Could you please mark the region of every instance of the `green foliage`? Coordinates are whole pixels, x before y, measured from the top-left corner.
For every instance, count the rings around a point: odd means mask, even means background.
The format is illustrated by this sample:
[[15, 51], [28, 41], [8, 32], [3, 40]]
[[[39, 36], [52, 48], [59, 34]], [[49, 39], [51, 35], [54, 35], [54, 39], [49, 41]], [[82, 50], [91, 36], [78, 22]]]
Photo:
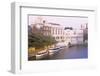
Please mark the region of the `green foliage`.
[[48, 46], [56, 43], [56, 40], [51, 36], [44, 36], [43, 34], [39, 33], [32, 33], [28, 35], [28, 47], [42, 48], [45, 48], [43, 47]]

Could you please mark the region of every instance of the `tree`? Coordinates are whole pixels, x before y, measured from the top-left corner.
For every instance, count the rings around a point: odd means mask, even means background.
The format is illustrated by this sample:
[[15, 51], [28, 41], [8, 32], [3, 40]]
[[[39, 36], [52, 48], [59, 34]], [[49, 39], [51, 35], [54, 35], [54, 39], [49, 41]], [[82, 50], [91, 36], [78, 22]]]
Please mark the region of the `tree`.
[[52, 45], [56, 43], [56, 40], [51, 36], [44, 36], [43, 34], [39, 33], [30, 33], [32, 34], [28, 34], [28, 47], [42, 48], [44, 48], [46, 46]]

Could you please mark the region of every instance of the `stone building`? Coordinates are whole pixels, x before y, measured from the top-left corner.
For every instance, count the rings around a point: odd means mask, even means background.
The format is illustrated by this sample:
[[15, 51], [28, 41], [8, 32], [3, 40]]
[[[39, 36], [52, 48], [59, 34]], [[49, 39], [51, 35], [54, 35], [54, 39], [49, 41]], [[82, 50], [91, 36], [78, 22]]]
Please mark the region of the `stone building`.
[[[86, 33], [87, 34], [88, 34], [87, 30], [87, 26], [88, 24], [87, 23], [83, 25], [84, 24], [80, 25], [80, 29], [75, 29], [72, 27], [65, 27], [60, 25], [60, 24], [49, 22], [42, 18], [43, 17], [38, 17], [35, 22], [31, 25], [32, 27], [32, 32], [35, 33], [40, 33], [44, 35], [49, 36], [49, 35], [53, 37], [54, 37], [54, 38], [58, 43], [65, 42], [68, 44], [69, 43], [75, 44], [82, 43], [83, 43], [84, 39], [82, 39], [87, 37]], [[86, 27], [83, 27], [84, 26]]]

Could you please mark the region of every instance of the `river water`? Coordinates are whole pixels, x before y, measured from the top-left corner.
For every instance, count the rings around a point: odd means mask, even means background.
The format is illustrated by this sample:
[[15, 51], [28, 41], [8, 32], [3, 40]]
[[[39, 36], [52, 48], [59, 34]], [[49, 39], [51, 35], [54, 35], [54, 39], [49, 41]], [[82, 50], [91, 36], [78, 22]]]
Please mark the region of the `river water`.
[[69, 48], [65, 48], [57, 53], [57, 54], [54, 55], [49, 57], [50, 60], [55, 59], [81, 59], [88, 58], [88, 47], [86, 46], [81, 46], [83, 45], [79, 46], [73, 46]]

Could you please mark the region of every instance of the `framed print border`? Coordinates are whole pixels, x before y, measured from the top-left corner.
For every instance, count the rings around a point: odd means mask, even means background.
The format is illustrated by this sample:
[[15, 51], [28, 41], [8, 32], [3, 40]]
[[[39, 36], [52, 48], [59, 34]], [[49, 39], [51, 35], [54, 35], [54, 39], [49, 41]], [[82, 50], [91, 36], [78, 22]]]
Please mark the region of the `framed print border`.
[[[22, 41], [23, 35], [22, 37], [23, 33], [22, 28], [23, 30], [22, 23], [22, 12], [25, 12], [21, 9], [26, 8], [28, 8], [25, 10], [30, 9], [34, 9], [32, 8], [37, 9], [42, 9], [51, 10], [64, 11], [68, 10], [69, 11], [78, 11], [85, 12], [83, 11], [88, 12], [92, 12], [94, 16], [96, 14], [96, 9], [94, 8], [89, 8], [85, 7], [87, 8], [82, 7], [84, 8], [80, 7], [74, 7], [68, 6], [68, 8], [62, 8], [48, 7], [40, 7], [34, 6], [34, 4], [23, 3], [13, 2], [11, 5], [11, 72], [16, 73], [20, 73], [24, 72], [23, 59], [23, 53], [22, 49], [23, 51], [22, 46], [23, 48], [22, 44], [24, 43], [22, 43], [23, 39]], [[33, 14], [36, 15], [41, 15], [45, 16], [43, 15], [48, 16], [48, 15], [52, 16], [65, 16], [63, 15], [57, 15], [47, 14], [49, 15], [45, 14]], [[88, 17], [84, 15], [85, 16], [73, 16], [75, 15], [71, 16], [70, 15], [66, 17]], [[28, 15], [32, 15], [32, 13], [30, 14], [29, 12]], [[95, 25], [95, 20], [94, 23]], [[35, 62], [37, 63], [36, 60]], [[96, 17], [92, 17], [94, 18]], [[39, 63], [41, 63], [40, 61]], [[59, 67], [59, 64], [58, 65]]]

